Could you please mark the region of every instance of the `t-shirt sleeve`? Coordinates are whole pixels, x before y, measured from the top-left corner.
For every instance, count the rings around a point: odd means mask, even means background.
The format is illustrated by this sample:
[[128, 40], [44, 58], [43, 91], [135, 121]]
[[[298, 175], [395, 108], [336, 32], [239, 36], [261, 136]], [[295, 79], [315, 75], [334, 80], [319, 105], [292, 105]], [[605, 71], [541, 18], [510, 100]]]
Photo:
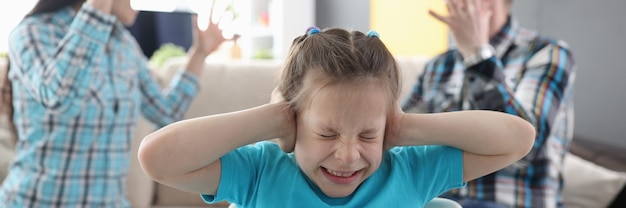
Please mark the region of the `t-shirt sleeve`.
[[221, 177], [219, 187], [216, 195], [201, 195], [202, 199], [207, 203], [216, 203], [222, 201], [235, 202], [238, 204], [244, 204], [252, 198], [257, 185], [257, 179], [265, 164], [269, 157], [279, 157], [279, 154], [284, 154], [277, 144], [269, 142], [259, 142], [259, 143], [243, 146], [221, 157]]
[[415, 187], [419, 188], [418, 192], [425, 194], [429, 199], [434, 198], [451, 189], [463, 187], [465, 184], [463, 181], [463, 157], [462, 150], [453, 147], [445, 146], [433, 145], [431, 146], [425, 146], [403, 147], [397, 149], [398, 156], [405, 158], [399, 161], [405, 161], [402, 166], [408, 170], [414, 180]]

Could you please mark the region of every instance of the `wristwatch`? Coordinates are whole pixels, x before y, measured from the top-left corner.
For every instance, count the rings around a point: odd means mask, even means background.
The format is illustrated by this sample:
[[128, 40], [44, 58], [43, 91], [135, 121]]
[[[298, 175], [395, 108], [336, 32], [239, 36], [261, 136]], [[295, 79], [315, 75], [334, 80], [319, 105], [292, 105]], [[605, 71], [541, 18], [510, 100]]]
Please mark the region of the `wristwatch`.
[[477, 49], [475, 53], [474, 53], [468, 57], [464, 57], [463, 61], [465, 65], [469, 67], [479, 63], [495, 55], [495, 50], [492, 46], [488, 44], [483, 44], [485, 45], [482, 45]]

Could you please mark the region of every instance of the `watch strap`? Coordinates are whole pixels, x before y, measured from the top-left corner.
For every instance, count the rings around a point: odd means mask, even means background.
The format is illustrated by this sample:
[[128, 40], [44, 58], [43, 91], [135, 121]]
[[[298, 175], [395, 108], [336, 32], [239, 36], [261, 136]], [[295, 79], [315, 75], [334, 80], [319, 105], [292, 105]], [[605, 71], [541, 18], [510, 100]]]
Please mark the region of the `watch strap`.
[[495, 55], [495, 50], [492, 46], [488, 44], [484, 44], [477, 49], [476, 52], [468, 57], [464, 57], [463, 60], [464, 64], [469, 67], [477, 64], [485, 60], [486, 60]]

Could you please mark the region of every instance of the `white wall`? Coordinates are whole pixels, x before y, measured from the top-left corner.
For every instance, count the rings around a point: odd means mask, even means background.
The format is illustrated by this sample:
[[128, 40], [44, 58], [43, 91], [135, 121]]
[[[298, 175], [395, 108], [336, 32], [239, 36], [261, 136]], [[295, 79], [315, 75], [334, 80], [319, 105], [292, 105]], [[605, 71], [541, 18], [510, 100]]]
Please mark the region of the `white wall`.
[[573, 50], [578, 68], [575, 86], [575, 139], [591, 140], [606, 144], [617, 146], [626, 149], [626, 66], [624, 62], [626, 58], [625, 52], [626, 48], [626, 11], [626, 0], [515, 0], [513, 8], [513, 13], [524, 26], [535, 29], [546, 35], [560, 38], [568, 42]]
[[368, 0], [316, 0], [316, 25], [321, 28], [334, 27], [339, 27], [352, 30], [366, 31], [370, 31], [370, 5]]
[[37, 1], [35, 0], [19, 0], [15, 4], [7, 5], [0, 7], [0, 17], [1, 21], [0, 26], [0, 52], [8, 52], [8, 39], [10, 32], [21, 20], [25, 14], [29, 12]]

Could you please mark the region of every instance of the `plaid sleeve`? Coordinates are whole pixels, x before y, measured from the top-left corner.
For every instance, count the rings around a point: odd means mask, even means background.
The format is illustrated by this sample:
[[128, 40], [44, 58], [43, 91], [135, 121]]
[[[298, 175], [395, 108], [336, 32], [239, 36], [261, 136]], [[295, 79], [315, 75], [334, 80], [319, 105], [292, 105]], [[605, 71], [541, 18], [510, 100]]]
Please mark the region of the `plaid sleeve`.
[[[532, 53], [525, 64], [525, 68], [520, 72], [518, 81], [513, 87], [506, 86], [501, 62], [494, 57], [468, 68], [468, 74], [465, 78], [462, 96], [464, 97], [464, 108], [468, 105], [473, 109], [481, 109], [494, 110], [520, 116], [533, 124], [537, 132], [537, 139], [534, 146], [541, 146], [549, 136], [567, 88], [571, 87], [574, 70], [574, 61], [571, 53], [564, 45], [558, 42], [549, 42], [539, 47]], [[534, 148], [529, 155], [533, 155], [538, 149]]]
[[418, 75], [416, 83], [413, 86], [409, 94], [401, 102], [401, 107], [404, 112], [416, 112], [420, 113], [432, 111], [428, 107], [424, 99], [425, 94], [424, 89], [425, 80], [425, 76], [430, 75], [437, 73], [436, 68], [441, 67], [449, 67], [451, 63], [445, 63], [445, 59], [449, 61], [452, 60], [444, 57], [450, 57], [449, 53], [445, 53], [432, 59], [426, 63], [423, 72]]
[[155, 76], [151, 70], [146, 68], [139, 73], [140, 89], [143, 95], [142, 100], [142, 107], [141, 109], [143, 116], [153, 123], [157, 125], [159, 128], [179, 120], [183, 118], [193, 99], [199, 91], [199, 84], [196, 76], [184, 71], [178, 74], [171, 80], [170, 85], [163, 90], [154, 78]]
[[104, 52], [105, 44], [110, 36], [115, 17], [100, 12], [88, 4], [84, 5], [76, 15], [66, 34], [59, 27], [52, 22], [45, 22], [35, 21], [20, 25], [10, 35], [10, 57], [12, 64], [11, 77], [20, 81], [30, 96], [54, 113], [66, 115], [72, 115], [78, 112], [80, 108], [76, 107], [82, 103], [93, 75], [90, 71]]
[[419, 105], [424, 102], [422, 102], [423, 89], [422, 88], [423, 78], [424, 74], [423, 73], [418, 76], [417, 81], [413, 87], [409, 95], [401, 102], [402, 110], [405, 112], [411, 111], [413, 109], [420, 109]]

